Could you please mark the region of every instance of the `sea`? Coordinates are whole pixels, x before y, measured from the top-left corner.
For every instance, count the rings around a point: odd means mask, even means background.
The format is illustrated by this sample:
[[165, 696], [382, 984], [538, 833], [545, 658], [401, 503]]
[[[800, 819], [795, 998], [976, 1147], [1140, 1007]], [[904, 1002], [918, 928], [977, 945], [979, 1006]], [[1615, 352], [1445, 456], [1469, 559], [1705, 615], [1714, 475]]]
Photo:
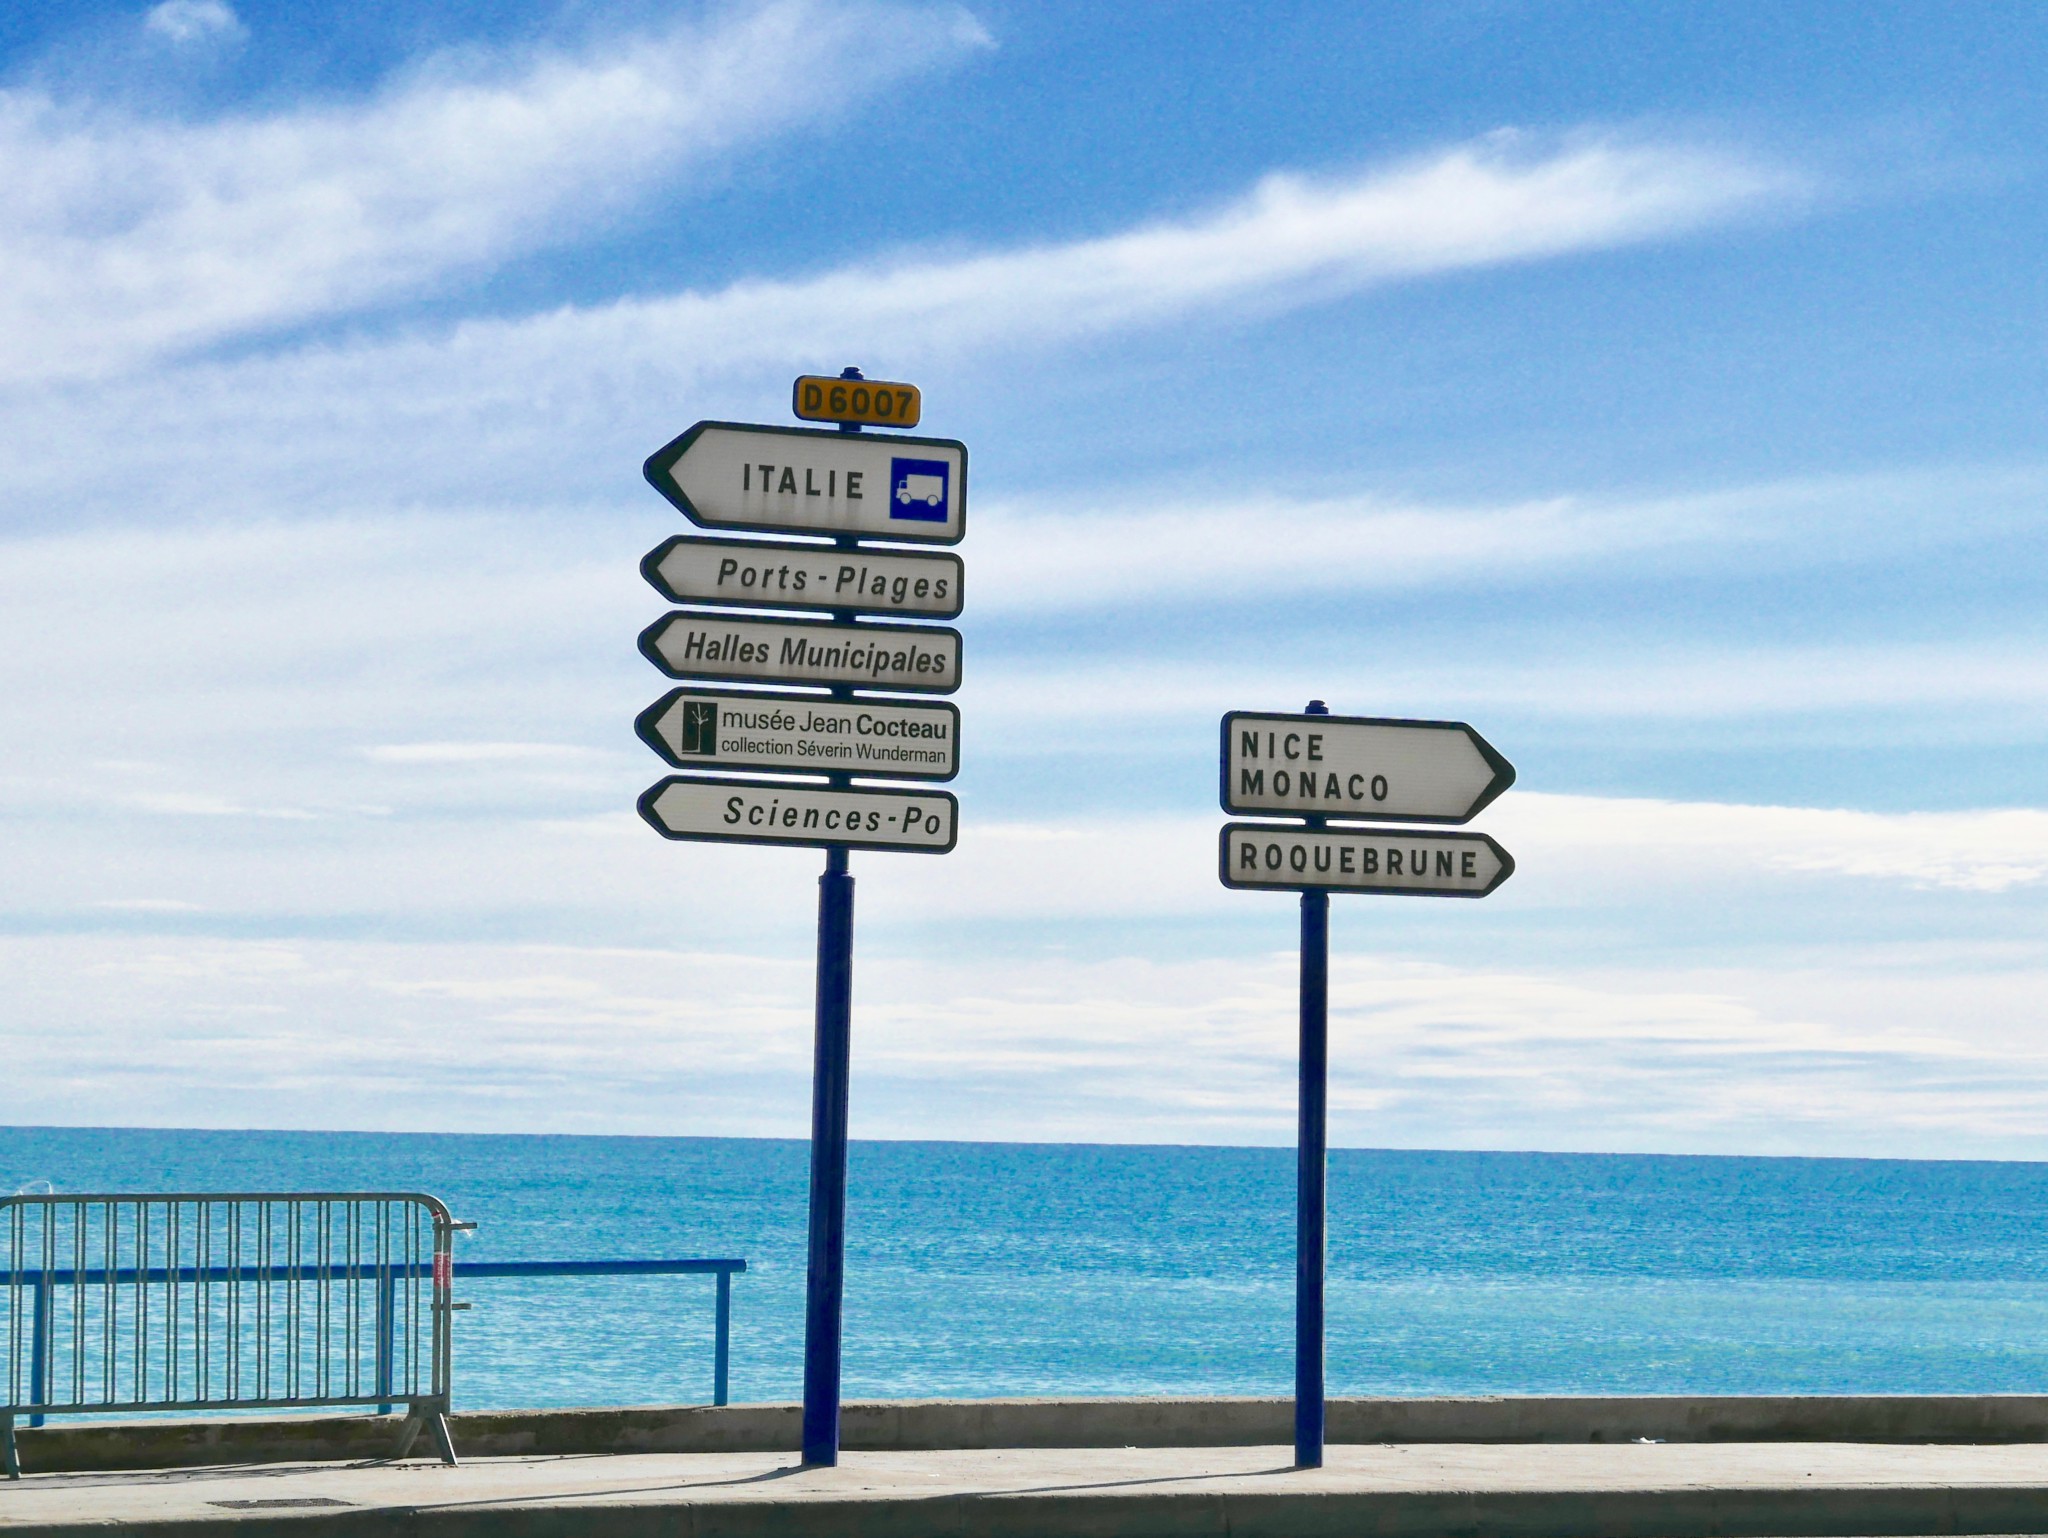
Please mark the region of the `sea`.
[[[1328, 1374], [1332, 1394], [2040, 1392], [2048, 1388], [2048, 1164], [1339, 1149], [1329, 1155]], [[1292, 1387], [1293, 1151], [1285, 1148], [872, 1141], [851, 1147], [844, 1374], [847, 1397], [1283, 1395]], [[745, 1258], [734, 1288], [731, 1397], [741, 1402], [800, 1398], [808, 1146], [802, 1140], [47, 1128], [0, 1128], [0, 1192], [411, 1189], [435, 1193], [478, 1229], [458, 1240], [458, 1259]], [[457, 1409], [707, 1402], [711, 1393], [713, 1283], [707, 1276], [590, 1280], [464, 1280], [455, 1338]]]

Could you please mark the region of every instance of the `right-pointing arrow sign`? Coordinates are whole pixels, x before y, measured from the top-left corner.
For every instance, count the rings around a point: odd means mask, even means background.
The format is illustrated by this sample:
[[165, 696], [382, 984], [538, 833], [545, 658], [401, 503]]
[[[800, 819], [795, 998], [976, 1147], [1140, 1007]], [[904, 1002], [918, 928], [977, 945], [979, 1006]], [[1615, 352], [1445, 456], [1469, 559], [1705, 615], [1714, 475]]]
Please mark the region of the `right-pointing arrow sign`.
[[1489, 836], [1473, 833], [1409, 832], [1385, 829], [1306, 829], [1274, 825], [1226, 824], [1220, 836], [1220, 873], [1224, 885], [1232, 888], [1294, 890], [1475, 898], [1487, 896], [1514, 872], [1514, 859]]
[[1221, 805], [1228, 813], [1281, 813], [1396, 822], [1465, 823], [1515, 782], [1514, 767], [1465, 723], [1245, 712], [1228, 712], [1222, 720]]

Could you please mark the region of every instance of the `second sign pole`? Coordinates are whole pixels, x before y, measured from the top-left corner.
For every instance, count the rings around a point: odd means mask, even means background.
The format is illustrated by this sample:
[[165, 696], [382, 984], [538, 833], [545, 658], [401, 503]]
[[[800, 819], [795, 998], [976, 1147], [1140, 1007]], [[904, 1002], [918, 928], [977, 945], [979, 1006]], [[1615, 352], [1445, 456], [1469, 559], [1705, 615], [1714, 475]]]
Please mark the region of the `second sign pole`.
[[[1328, 1032], [1327, 1024], [1329, 893], [1305, 890], [1300, 897], [1300, 984], [1297, 1205], [1297, 1273], [1295, 1381], [1295, 1464], [1302, 1469], [1322, 1467], [1325, 1441], [1325, 1304]], [[1309, 715], [1327, 714], [1327, 707], [1315, 700], [1306, 708]]]

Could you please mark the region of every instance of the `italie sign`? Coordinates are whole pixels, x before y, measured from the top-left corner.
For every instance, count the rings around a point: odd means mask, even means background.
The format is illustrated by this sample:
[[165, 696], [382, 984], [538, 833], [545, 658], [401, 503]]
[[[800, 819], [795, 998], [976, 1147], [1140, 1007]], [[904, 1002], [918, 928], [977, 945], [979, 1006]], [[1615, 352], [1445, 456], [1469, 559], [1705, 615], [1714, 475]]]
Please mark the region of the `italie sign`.
[[881, 778], [942, 781], [953, 778], [958, 768], [959, 711], [952, 703], [869, 699], [839, 700], [822, 696], [684, 687], [670, 692], [636, 718], [636, 733], [665, 760], [679, 768], [771, 768], [807, 771], [830, 770]]
[[643, 469], [647, 480], [696, 525], [716, 529], [855, 535], [900, 542], [954, 544], [964, 536], [967, 487], [967, 450], [958, 440], [702, 421], [648, 458]]
[[818, 544], [676, 535], [649, 553], [642, 562], [643, 576], [670, 601], [746, 607], [950, 619], [962, 612], [965, 575], [960, 557], [950, 552], [911, 552], [862, 549], [848, 551]]
[[844, 685], [939, 694], [955, 692], [960, 681], [960, 632], [949, 627], [872, 624], [849, 625], [807, 620], [756, 619], [682, 610], [662, 618], [640, 635], [640, 651], [673, 678], [809, 685]]

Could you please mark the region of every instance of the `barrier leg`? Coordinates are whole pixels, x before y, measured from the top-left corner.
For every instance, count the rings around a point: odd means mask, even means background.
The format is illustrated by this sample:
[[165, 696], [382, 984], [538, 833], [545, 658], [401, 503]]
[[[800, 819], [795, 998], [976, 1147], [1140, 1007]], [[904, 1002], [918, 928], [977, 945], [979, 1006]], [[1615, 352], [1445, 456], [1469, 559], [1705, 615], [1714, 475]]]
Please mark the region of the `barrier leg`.
[[390, 1456], [391, 1462], [405, 1459], [410, 1453], [424, 1424], [424, 1413], [416, 1403], [408, 1407], [408, 1414], [400, 1429], [398, 1440]]
[[0, 1411], [0, 1471], [8, 1480], [19, 1480], [21, 1476], [14, 1430], [14, 1414], [10, 1411]]
[[716, 1277], [714, 1368], [713, 1405], [726, 1406], [729, 1396], [730, 1315], [731, 1303], [731, 1272], [721, 1270]]
[[459, 1461], [453, 1442], [445, 1405], [437, 1405], [430, 1414], [428, 1424], [441, 1459], [448, 1466], [459, 1466]]

